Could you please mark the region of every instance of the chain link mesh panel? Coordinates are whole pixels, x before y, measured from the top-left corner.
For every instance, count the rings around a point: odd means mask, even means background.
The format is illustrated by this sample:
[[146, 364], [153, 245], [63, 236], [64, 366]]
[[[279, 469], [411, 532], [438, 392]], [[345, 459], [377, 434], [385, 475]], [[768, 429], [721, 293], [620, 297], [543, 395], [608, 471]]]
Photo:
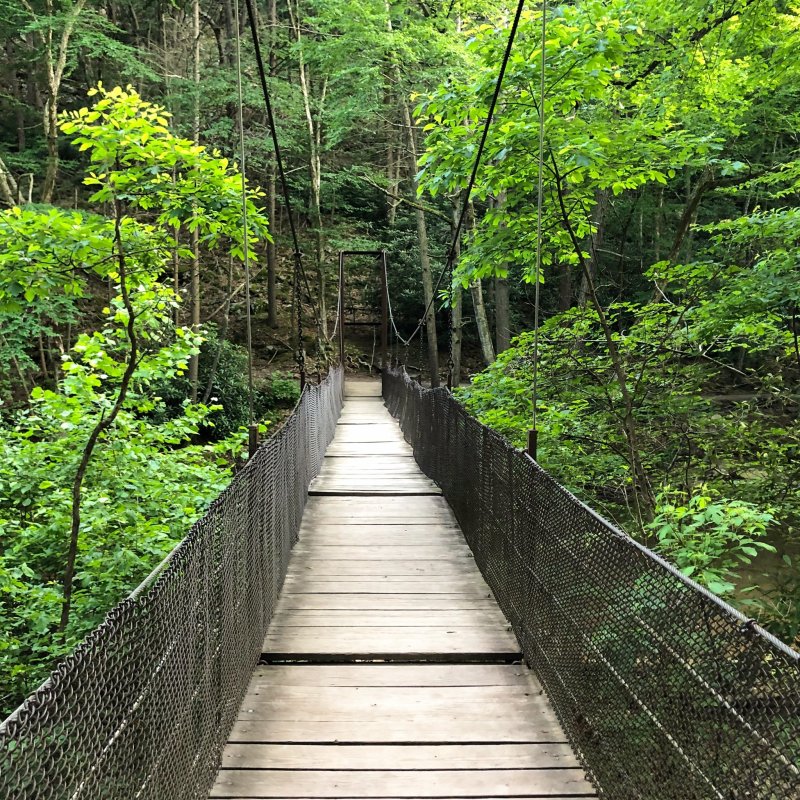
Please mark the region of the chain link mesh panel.
[[538, 674], [575, 749], [602, 796], [622, 800], [798, 800], [800, 792], [800, 656], [594, 513], [555, 481], [530, 458], [470, 415], [445, 389], [425, 390], [400, 370], [384, 373], [383, 390], [390, 412], [397, 418], [422, 470], [440, 485], [462, 528], [478, 564], [518, 636], [527, 661]]
[[223, 748], [257, 661], [299, 529], [311, 479], [318, 473], [324, 453], [332, 438], [343, 400], [343, 373], [339, 367], [318, 386], [307, 386], [295, 411], [279, 431], [262, 446], [173, 553], [160, 575], [109, 613], [106, 619], [51, 675], [49, 679], [0, 728], [0, 797], [10, 800], [109, 800], [206, 798], [217, 771]]

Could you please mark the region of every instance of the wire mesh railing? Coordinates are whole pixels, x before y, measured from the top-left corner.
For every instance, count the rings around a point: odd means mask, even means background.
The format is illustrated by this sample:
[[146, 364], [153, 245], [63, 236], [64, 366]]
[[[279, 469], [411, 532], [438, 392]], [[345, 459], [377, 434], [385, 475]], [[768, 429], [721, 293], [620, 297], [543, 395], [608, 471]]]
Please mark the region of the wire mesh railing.
[[800, 797], [800, 656], [597, 515], [552, 479], [533, 460], [470, 415], [445, 389], [426, 390], [400, 370], [384, 372], [383, 390], [390, 412], [397, 418], [422, 470], [440, 485], [459, 522], [479, 566], [517, 634], [527, 661], [539, 675], [571, 742], [602, 796], [619, 800], [793, 800]]
[[222, 750], [258, 659], [299, 529], [310, 481], [318, 473], [324, 453], [333, 436], [343, 399], [343, 372], [336, 367], [319, 386], [307, 386], [293, 415], [258, 451], [191, 530], [157, 576], [110, 612], [104, 622], [53, 672], [48, 680], [0, 727], [0, 797], [18, 800], [109, 800], [206, 798], [216, 775]]

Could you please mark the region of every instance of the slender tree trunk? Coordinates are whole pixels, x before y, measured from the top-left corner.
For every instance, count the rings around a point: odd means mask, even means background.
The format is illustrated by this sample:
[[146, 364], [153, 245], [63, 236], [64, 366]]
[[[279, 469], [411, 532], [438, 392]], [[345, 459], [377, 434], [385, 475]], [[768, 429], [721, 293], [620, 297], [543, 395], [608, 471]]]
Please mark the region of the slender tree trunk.
[[462, 352], [462, 342], [463, 292], [460, 283], [453, 287], [452, 302], [452, 354], [453, 366], [452, 384], [455, 388], [460, 385]]
[[510, 347], [511, 336], [510, 325], [510, 311], [509, 284], [507, 278], [495, 278], [495, 330], [496, 352], [498, 354], [506, 350]]
[[586, 269], [583, 273], [579, 291], [578, 303], [582, 307], [586, 305], [589, 295], [589, 283], [594, 281], [597, 268], [597, 249], [602, 245], [605, 232], [605, 222], [609, 205], [609, 195], [607, 190], [601, 190], [597, 192], [595, 205], [592, 211], [591, 223], [593, 231], [586, 239], [584, 247], [589, 250], [589, 258], [584, 260], [586, 264]]
[[8, 206], [15, 206], [18, 193], [18, 186], [13, 176], [1, 158], [0, 159], [0, 196]]
[[[69, 44], [77, 22], [86, 4], [86, 0], [76, 0], [64, 18], [62, 31], [57, 45], [54, 41], [54, 30], [49, 27], [39, 35], [44, 47], [44, 57], [47, 87], [47, 93], [43, 113], [43, 122], [47, 152], [47, 160], [42, 189], [42, 203], [52, 203], [59, 167], [58, 144], [58, 102], [60, 90], [69, 55]], [[45, 0], [46, 15], [52, 20], [54, 16], [53, 0]]]
[[704, 194], [713, 184], [713, 174], [710, 168], [706, 168], [692, 189], [690, 179], [687, 177], [687, 198], [670, 251], [667, 257], [670, 262], [676, 261], [686, 240], [696, 215], [699, 204]]
[[483, 296], [482, 280], [478, 279], [472, 283], [470, 288], [478, 333], [484, 362], [487, 366], [494, 362], [495, 355], [493, 350], [491, 332]]
[[[200, 11], [199, 0], [193, 0], [193, 63], [194, 107], [193, 134], [195, 142], [199, 144], [200, 128]], [[191, 233], [192, 262], [191, 267], [191, 324], [194, 331], [199, 330], [201, 319], [200, 274], [199, 231], [196, 227]], [[191, 402], [196, 403], [198, 399], [199, 385], [199, 354], [191, 357], [189, 364], [189, 378], [191, 390]]]
[[[495, 331], [495, 339], [496, 353], [499, 354], [509, 348], [511, 335], [510, 330], [510, 315], [509, 284], [507, 278], [495, 277], [491, 287], [493, 296]], [[506, 193], [502, 191], [494, 202], [495, 206], [501, 208], [506, 205]], [[505, 223], [501, 227], [506, 228]], [[507, 271], [509, 265], [505, 265]]]
[[218, 344], [209, 373], [202, 399], [202, 404], [207, 404], [211, 396], [223, 349], [227, 338], [230, 316], [230, 310], [233, 292], [233, 257], [229, 255], [228, 264], [228, 271], [226, 295], [223, 312], [223, 319], [218, 336]]
[[[424, 212], [421, 207], [417, 207], [415, 211], [422, 278], [424, 303], [427, 310], [425, 321], [428, 346], [428, 357], [432, 389], [440, 385], [439, 377], [438, 344], [436, 326], [434, 297], [428, 241], [427, 227]], [[416, 139], [409, 107], [407, 101], [403, 98], [403, 107], [404, 123], [406, 127], [408, 144], [412, 165], [410, 177], [413, 195], [417, 194], [417, 183], [414, 170], [417, 162], [417, 150]]]
[[553, 165], [556, 182], [556, 192], [563, 222], [571, 241], [583, 273], [588, 298], [596, 312], [605, 340], [614, 375], [622, 400], [621, 426], [628, 446], [629, 463], [633, 476], [634, 497], [639, 525], [643, 528], [645, 522], [652, 519], [655, 501], [650, 480], [641, 457], [639, 442], [638, 427], [634, 412], [634, 399], [631, 394], [624, 362], [606, 314], [597, 294], [593, 272], [584, 253], [584, 248], [574, 231], [566, 206], [560, 172], [556, 161], [551, 152], [551, 161]]
[[[402, 142], [396, 141], [395, 130], [393, 125], [391, 112], [387, 110], [387, 140], [388, 144], [387, 157], [387, 178], [388, 188], [387, 192], [388, 202], [388, 221], [389, 227], [394, 227], [396, 223], [397, 210], [400, 203], [399, 196], [399, 189], [402, 160]], [[387, 109], [391, 104], [387, 100]]]
[[46, 204], [52, 203], [57, 177], [59, 164], [58, 147], [58, 95], [56, 89], [51, 83], [48, 88], [43, 117], [43, 122], [47, 154], [45, 173], [42, 188], [42, 202]]
[[[429, 253], [427, 227], [424, 212], [420, 205], [415, 208], [424, 303], [425, 310], [425, 324], [428, 346], [428, 357], [432, 389], [440, 386], [439, 373], [438, 348], [430, 257]], [[402, 111], [408, 151], [411, 161], [409, 176], [413, 194], [416, 198], [418, 186], [416, 179], [417, 147], [415, 132], [407, 99], [402, 95]], [[387, 32], [392, 33], [393, 29], [389, 1], [385, 1]], [[398, 86], [401, 85], [401, 73], [396, 58], [392, 57], [391, 62]], [[397, 162], [402, 161], [398, 146]]]
[[563, 262], [558, 264], [559, 290], [559, 311], [562, 312], [568, 311], [572, 306], [573, 291], [572, 276], [572, 272], [569, 263]]
[[[452, 355], [453, 365], [452, 384], [454, 388], [460, 385], [462, 346], [463, 291], [459, 281], [452, 289], [452, 328], [451, 332], [452, 342]], [[455, 230], [460, 213], [461, 205], [458, 201], [453, 207], [453, 230]], [[458, 263], [461, 253], [461, 243], [460, 235], [456, 243], [455, 262]]]
[[290, 20], [298, 47], [298, 73], [308, 135], [309, 149], [310, 195], [310, 214], [315, 236], [315, 257], [319, 296], [320, 322], [320, 333], [323, 339], [327, 339], [326, 277], [324, 268], [325, 248], [321, 210], [321, 161], [322, 139], [322, 117], [328, 86], [328, 78], [324, 77], [316, 107], [313, 96], [311, 77], [303, 56], [300, 11], [299, 4], [294, 8], [289, 3]]
[[653, 243], [655, 262], [661, 261], [661, 251], [662, 225], [664, 202], [664, 190], [662, 186], [658, 193], [658, 201], [654, 218], [654, 236]]
[[138, 342], [135, 326], [136, 317], [130, 298], [127, 285], [127, 266], [121, 233], [122, 210], [120, 200], [115, 200], [115, 246], [122, 299], [127, 313], [126, 333], [129, 348], [126, 366], [114, 404], [107, 415], [103, 412], [92, 430], [84, 447], [72, 487], [72, 507], [70, 537], [65, 570], [62, 584], [63, 596], [59, 630], [63, 633], [69, 622], [75, 570], [78, 552], [81, 517], [81, 496], [84, 479], [97, 443], [103, 433], [112, 427], [125, 401], [138, 359]]
[[[276, 285], [277, 256], [276, 243], [272, 241], [267, 243], [266, 255], [267, 267], [268, 325], [274, 329], [278, 326], [277, 314]], [[274, 157], [269, 166], [267, 186], [267, 204], [269, 219], [269, 223], [272, 228], [273, 238], [276, 234], [275, 225], [276, 213], [277, 168]], [[270, 39], [269, 72], [271, 77], [275, 76], [277, 69], [277, 54], [276, 50], [278, 17], [277, 10], [277, 0], [270, 0], [269, 9]]]

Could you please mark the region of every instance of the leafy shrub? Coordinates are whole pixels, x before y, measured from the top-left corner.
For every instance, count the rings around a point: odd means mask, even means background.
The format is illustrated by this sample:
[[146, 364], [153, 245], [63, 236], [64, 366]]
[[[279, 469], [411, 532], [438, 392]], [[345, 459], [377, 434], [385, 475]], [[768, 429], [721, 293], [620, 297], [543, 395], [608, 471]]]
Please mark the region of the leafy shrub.
[[82, 491], [81, 521], [72, 610], [65, 632], [58, 632], [62, 603], [62, 580], [68, 547], [72, 507], [71, 487], [80, 457], [90, 432], [111, 404], [126, 359], [125, 316], [117, 300], [108, 311], [104, 329], [81, 335], [62, 365], [64, 376], [56, 390], [33, 389], [31, 406], [8, 415], [0, 447], [0, 710], [9, 711], [45, 676], [55, 660], [69, 650], [121, 600], [183, 536], [230, 479], [232, 451], [241, 451], [241, 440], [213, 445], [190, 444], [214, 408], [182, 402], [179, 413], [167, 414], [165, 404], [153, 391], [156, 379], [181, 379], [198, 341], [189, 331], [170, 329], [169, 291], [155, 285], [136, 289], [132, 299], [141, 312], [137, 320], [141, 337], [148, 345], [139, 358], [129, 393], [114, 425], [104, 433], [90, 461]]
[[[215, 407], [204, 420], [200, 430], [204, 438], [216, 441], [223, 439], [247, 425], [248, 419], [247, 371], [246, 350], [229, 341], [220, 341], [216, 326], [210, 324], [203, 327], [203, 340], [200, 346], [198, 370], [198, 394], [202, 400], [213, 372], [209, 401]], [[172, 418], [181, 414], [184, 404], [190, 396], [192, 388], [186, 373], [180, 376], [159, 380], [154, 387], [156, 394], [164, 401], [164, 405], [153, 412], [155, 418]]]
[[685, 575], [692, 578], [719, 595], [730, 594], [735, 588], [736, 569], [751, 563], [760, 550], [775, 551], [773, 546], [764, 541], [768, 528], [774, 521], [773, 513], [759, 509], [751, 503], [721, 497], [719, 493], [707, 486], [700, 486], [695, 494], [691, 495], [666, 488], [658, 498], [655, 518], [648, 524], [648, 531], [654, 534], [657, 542], [656, 549]]
[[258, 417], [266, 417], [272, 412], [281, 410], [290, 409], [297, 403], [300, 393], [298, 382], [293, 376], [275, 371], [256, 385], [255, 411]]

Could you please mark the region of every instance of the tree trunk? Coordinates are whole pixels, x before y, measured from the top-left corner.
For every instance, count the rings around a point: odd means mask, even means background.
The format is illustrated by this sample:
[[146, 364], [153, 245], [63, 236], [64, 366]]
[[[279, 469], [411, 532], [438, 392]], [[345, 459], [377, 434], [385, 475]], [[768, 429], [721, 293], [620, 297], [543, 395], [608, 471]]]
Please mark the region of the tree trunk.
[[[276, 280], [277, 258], [276, 243], [272, 241], [267, 243], [266, 255], [267, 265], [268, 325], [273, 328], [278, 327], [276, 293]], [[273, 237], [276, 235], [275, 225], [276, 213], [277, 170], [274, 158], [270, 164], [266, 191], [268, 215]], [[277, 58], [276, 47], [278, 16], [277, 11], [277, 0], [270, 0], [269, 11], [270, 37], [269, 71], [271, 78], [275, 76], [277, 69]]]
[[47, 95], [43, 115], [43, 123], [47, 153], [45, 172], [42, 188], [42, 202], [46, 204], [52, 203], [57, 177], [59, 164], [58, 149], [58, 97], [57, 88], [50, 84], [47, 88]]
[[[55, 188], [59, 166], [58, 147], [58, 100], [61, 86], [68, 59], [69, 44], [76, 25], [87, 0], [77, 0], [65, 16], [61, 33], [57, 46], [54, 42], [54, 32], [51, 26], [40, 32], [39, 36], [44, 46], [44, 57], [47, 80], [47, 96], [43, 112], [43, 121], [47, 152], [47, 160], [42, 189], [42, 203], [51, 203]], [[54, 16], [53, 0], [46, 0], [46, 12], [51, 21]]]
[[81, 496], [84, 479], [94, 451], [100, 436], [112, 427], [125, 401], [138, 359], [138, 342], [135, 326], [136, 315], [129, 296], [127, 284], [127, 268], [121, 233], [122, 210], [120, 202], [115, 200], [115, 246], [122, 299], [127, 313], [126, 333], [129, 349], [125, 368], [115, 402], [107, 416], [102, 412], [100, 418], [93, 428], [84, 447], [72, 487], [72, 505], [70, 538], [65, 569], [62, 584], [63, 595], [59, 631], [63, 633], [69, 622], [75, 570], [77, 560], [81, 517]]
[[693, 189], [689, 178], [687, 176], [687, 200], [669, 253], [667, 257], [669, 261], [674, 263], [679, 255], [695, 218], [700, 201], [705, 193], [713, 184], [713, 174], [710, 168], [705, 168]]
[[[193, 66], [194, 102], [193, 135], [195, 143], [199, 144], [200, 126], [200, 11], [199, 0], [193, 0]], [[194, 331], [199, 330], [201, 318], [199, 232], [196, 227], [191, 233], [192, 262], [191, 267], [191, 324]], [[192, 403], [198, 402], [199, 380], [199, 355], [193, 355], [189, 362], [189, 375], [191, 398]]]
[[311, 78], [303, 56], [300, 11], [299, 4], [293, 9], [290, 2], [290, 20], [298, 47], [298, 73], [308, 135], [309, 151], [310, 197], [310, 214], [315, 236], [315, 260], [318, 284], [320, 317], [319, 321], [321, 338], [327, 339], [326, 277], [324, 268], [325, 248], [321, 210], [321, 181], [322, 117], [328, 85], [328, 78], [324, 78], [315, 114]]
[[[452, 289], [452, 316], [451, 321], [452, 327], [451, 331], [452, 343], [452, 384], [454, 388], [460, 385], [462, 345], [463, 292], [459, 281]], [[461, 208], [460, 202], [456, 202], [453, 209], [453, 230], [457, 224]], [[461, 253], [461, 241], [460, 236], [455, 243], [455, 264], [459, 261]]]
[[482, 283], [480, 278], [471, 284], [471, 294], [480, 343], [484, 362], [487, 366], [494, 362], [495, 358], [492, 343], [491, 333], [484, 301]]
[[224, 304], [222, 325], [219, 330], [218, 337], [218, 346], [210, 369], [202, 399], [202, 404], [208, 404], [213, 391], [213, 387], [225, 343], [227, 339], [230, 317], [230, 311], [233, 293], [233, 257], [229, 255], [226, 299]]
[[569, 263], [563, 262], [558, 264], [559, 288], [559, 312], [567, 312], [572, 306], [573, 289], [572, 278], [572, 272]]
[[452, 302], [452, 359], [453, 363], [452, 372], [452, 387], [460, 386], [461, 368], [462, 342], [463, 293], [462, 288], [460, 283], [453, 287]]
[[509, 284], [507, 278], [495, 278], [495, 330], [496, 352], [498, 354], [506, 350], [510, 347], [511, 334], [510, 327], [510, 317]]
[[605, 232], [605, 221], [609, 204], [609, 195], [607, 190], [601, 190], [597, 192], [595, 205], [592, 211], [591, 224], [593, 231], [586, 239], [583, 245], [589, 252], [589, 257], [580, 263], [585, 263], [586, 268], [583, 272], [579, 291], [578, 302], [581, 307], [585, 306], [589, 297], [589, 283], [594, 281], [597, 268], [597, 250], [602, 244]]
[[[424, 212], [421, 207], [417, 207], [415, 211], [423, 289], [423, 297], [426, 311], [425, 320], [428, 348], [428, 358], [431, 377], [431, 388], [440, 386], [439, 375], [438, 347], [430, 256], [429, 253], [427, 227]], [[417, 160], [417, 145], [409, 107], [407, 101], [403, 98], [403, 107], [404, 123], [406, 127], [409, 151], [413, 165], [410, 171], [410, 179], [413, 195], [416, 196], [418, 188], [414, 170]]]
[[0, 196], [7, 205], [11, 207], [16, 205], [18, 190], [17, 184], [13, 176], [10, 172], [0, 157]]

